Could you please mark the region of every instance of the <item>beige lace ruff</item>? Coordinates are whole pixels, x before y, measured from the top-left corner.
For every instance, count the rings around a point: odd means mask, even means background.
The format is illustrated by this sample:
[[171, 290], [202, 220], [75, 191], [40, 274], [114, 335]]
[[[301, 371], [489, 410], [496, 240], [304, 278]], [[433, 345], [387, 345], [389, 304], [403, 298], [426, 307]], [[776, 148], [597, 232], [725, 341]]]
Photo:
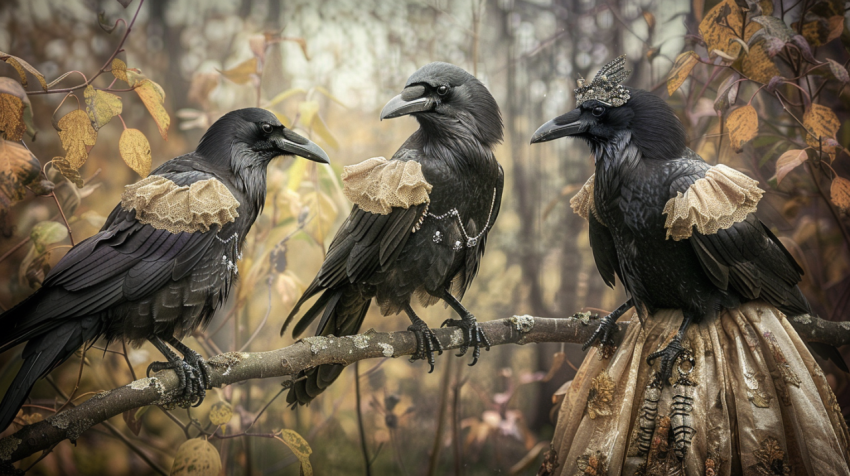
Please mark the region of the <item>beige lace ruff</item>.
[[602, 359], [597, 348], [590, 350], [568, 389], [561, 406], [548, 461], [557, 460], [558, 467], [545, 474], [569, 476], [590, 474], [636, 476], [770, 475], [850, 475], [850, 433], [826, 377], [784, 315], [766, 303], [755, 301], [690, 326], [683, 344], [693, 360], [680, 358], [672, 373], [678, 385], [666, 385], [661, 389], [650, 385], [661, 359], [649, 367], [645, 358], [668, 343], [682, 321], [682, 311], [663, 310], [645, 320], [643, 327], [635, 317], [628, 326], [622, 343], [610, 359]]
[[691, 237], [694, 226], [700, 234], [709, 235], [715, 233], [745, 219], [747, 215], [756, 211], [757, 205], [764, 192], [758, 186], [758, 182], [735, 170], [721, 164], [709, 169], [704, 177], [692, 184], [684, 194], [680, 192], [666, 203], [663, 213], [668, 215], [665, 225], [668, 239], [672, 237], [676, 241]]
[[595, 174], [593, 174], [570, 201], [570, 205], [574, 212], [575, 213], [585, 219], [588, 219], [591, 213], [598, 221], [604, 225], [604, 223], [598, 214], [594, 202], [594, 190]]
[[152, 175], [134, 184], [126, 186], [122, 197], [121, 206], [126, 210], [135, 210], [137, 221], [174, 233], [199, 231], [206, 232], [214, 225], [220, 226], [233, 221], [239, 216], [237, 209], [240, 204], [223, 183], [215, 179], [209, 179], [196, 182], [188, 186], [179, 186], [169, 179], [160, 176]]
[[431, 201], [428, 196], [433, 187], [425, 179], [422, 173], [420, 163], [413, 161], [388, 160], [383, 157], [374, 157], [357, 164], [345, 167], [342, 176], [345, 196], [363, 210], [372, 213], [384, 215], [388, 214], [393, 207], [405, 208]]

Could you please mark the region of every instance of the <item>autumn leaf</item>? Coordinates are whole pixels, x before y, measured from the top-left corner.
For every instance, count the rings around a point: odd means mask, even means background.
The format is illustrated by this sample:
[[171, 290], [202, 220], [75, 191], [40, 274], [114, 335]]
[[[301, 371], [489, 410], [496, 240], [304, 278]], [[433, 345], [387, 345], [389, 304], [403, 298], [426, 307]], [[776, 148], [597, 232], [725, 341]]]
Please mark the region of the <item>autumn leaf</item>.
[[732, 111], [727, 120], [727, 125], [731, 142], [735, 151], [739, 153], [742, 151], [743, 145], [751, 140], [757, 135], [758, 129], [758, 116], [755, 108], [750, 105], [746, 105]]
[[170, 118], [163, 105], [165, 96], [164, 92], [158, 84], [148, 79], [144, 79], [137, 83], [134, 90], [139, 96], [156, 123], [159, 131], [163, 139], [167, 140], [167, 132], [170, 125]]
[[15, 141], [21, 140], [25, 131], [31, 137], [35, 137], [35, 130], [32, 124], [32, 110], [29, 98], [22, 86], [17, 82], [10, 78], [0, 78], [0, 133], [5, 133], [6, 139]]
[[188, 99], [202, 105], [207, 104], [210, 93], [218, 86], [220, 74], [212, 72], [208, 72], [206, 73], [196, 73], [193, 77], [189, 88]]
[[37, 78], [43, 90], [47, 90], [48, 87], [44, 76], [30, 64], [24, 60], [18, 57], [0, 51], [0, 60], [4, 61], [14, 67], [18, 73], [21, 79], [21, 83], [25, 89], [28, 85], [26, 74], [26, 71]]
[[315, 101], [304, 101], [299, 104], [300, 121], [304, 128], [308, 128], [314, 132], [326, 142], [331, 147], [335, 149], [338, 148], [338, 143], [330, 132], [318, 113], [319, 109], [319, 104]]
[[689, 51], [680, 54], [676, 59], [668, 77], [667, 86], [668, 94], [671, 96], [680, 88], [687, 78], [694, 67], [699, 61], [699, 56], [693, 51]]
[[88, 153], [95, 144], [97, 137], [97, 133], [93, 128], [88, 116], [84, 110], [75, 110], [63, 116], [58, 122], [59, 132], [58, 133], [66, 153], [66, 159], [72, 167], [79, 169], [86, 161], [88, 157]]
[[806, 151], [803, 149], [793, 149], [785, 152], [777, 159], [775, 176], [777, 184], [781, 183], [782, 179], [791, 171], [806, 161], [808, 157]]
[[174, 459], [170, 473], [171, 476], [218, 476], [221, 471], [221, 458], [216, 448], [204, 438], [195, 438], [186, 441], [180, 446]]
[[[32, 153], [21, 144], [5, 140], [0, 140], [0, 192], [8, 198], [8, 204], [10, 205], [24, 198], [26, 194], [26, 186], [38, 179], [41, 170], [39, 162]], [[6, 200], [1, 201], [6, 204]]]
[[223, 76], [237, 84], [245, 84], [258, 74], [258, 59], [255, 57], [245, 61], [230, 69], [222, 71], [218, 70]]
[[78, 170], [71, 165], [67, 160], [62, 157], [55, 157], [50, 163], [66, 178], [77, 186], [77, 188], [83, 188], [84, 183]]
[[825, 61], [827, 61], [830, 71], [837, 81], [844, 83], [850, 82], [850, 74], [848, 74], [848, 70], [841, 64], [829, 58]]
[[146, 177], [150, 172], [152, 160], [150, 146], [149, 142], [145, 135], [138, 129], [125, 129], [122, 134], [119, 140], [119, 151], [122, 158], [128, 166], [142, 177]]
[[301, 464], [301, 473], [305, 476], [313, 476], [312, 466], [309, 457], [312, 453], [312, 449], [305, 439], [298, 433], [292, 430], [286, 429], [281, 430], [281, 435], [274, 437], [283, 442], [295, 455], [299, 460]]
[[119, 96], [100, 90], [95, 89], [90, 85], [86, 87], [84, 94], [87, 112], [93, 127], [96, 132], [109, 122], [113, 117], [122, 113], [122, 102]]
[[765, 49], [765, 42], [763, 41], [752, 46], [747, 54], [743, 57], [742, 64], [742, 71], [744, 75], [753, 80], [762, 83], [769, 83], [771, 79], [781, 74]]
[[298, 94], [307, 94], [307, 91], [301, 88], [293, 88], [282, 92], [275, 96], [265, 107], [270, 108], [284, 101], [289, 98]]
[[718, 88], [718, 92], [714, 104], [715, 111], [720, 112], [724, 112], [731, 106], [735, 104], [737, 98], [740, 82], [740, 75], [736, 72], [728, 77]]
[[232, 419], [233, 411], [231, 405], [224, 401], [219, 401], [212, 406], [209, 415], [210, 422], [216, 426], [220, 426], [222, 430], [224, 434], [227, 423]]
[[111, 65], [111, 72], [115, 78], [129, 83], [128, 78], [126, 73], [127, 69], [126, 64], [122, 60], [118, 58], [114, 58]]
[[[710, 10], [700, 22], [699, 31], [705, 41], [707, 50], [713, 55], [719, 54], [724, 58], [733, 60], [739, 56], [742, 49], [741, 43], [735, 39], [746, 41], [762, 26], [757, 23], [751, 22], [747, 25], [744, 38], [739, 38], [738, 33], [742, 31], [742, 12], [735, 0], [723, 0]], [[772, 12], [772, 3], [768, 1], [760, 2], [766, 16], [768, 9]]]
[[837, 176], [833, 179], [830, 189], [831, 201], [842, 210], [847, 211], [850, 206], [850, 181], [841, 177]]
[[48, 245], [62, 241], [68, 237], [67, 227], [63, 224], [53, 221], [44, 221], [36, 224], [32, 229], [30, 233], [30, 239], [37, 253], [42, 253], [46, 250]]
[[816, 103], [811, 105], [811, 108], [804, 113], [803, 119], [803, 123], [809, 133], [805, 137], [806, 143], [817, 150], [822, 150], [828, 153], [831, 160], [834, 160], [836, 152], [836, 145], [825, 140], [828, 139], [835, 139], [837, 132], [841, 125], [836, 115], [831, 108]]
[[655, 16], [649, 11], [643, 10], [642, 15], [646, 23], [649, 30], [653, 30], [655, 28], [656, 22]]
[[782, 20], [776, 17], [763, 15], [752, 18], [752, 21], [758, 23], [764, 27], [752, 35], [749, 40], [750, 45], [756, 42], [757, 38], [765, 36], [769, 38], [775, 38], [779, 40], [784, 44], [790, 41], [792, 37], [796, 35], [796, 32]]
[[812, 47], [821, 46], [841, 36], [844, 26], [844, 15], [834, 15], [827, 18], [816, 16], [814, 20], [804, 23], [802, 29], [802, 35]]

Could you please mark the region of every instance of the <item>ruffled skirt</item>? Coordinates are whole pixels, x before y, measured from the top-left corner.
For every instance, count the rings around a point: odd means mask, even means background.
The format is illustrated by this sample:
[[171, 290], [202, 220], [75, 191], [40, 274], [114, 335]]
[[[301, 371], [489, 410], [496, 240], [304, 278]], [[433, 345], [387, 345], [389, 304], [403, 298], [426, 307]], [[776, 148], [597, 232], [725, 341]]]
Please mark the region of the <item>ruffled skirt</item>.
[[766, 303], [754, 302], [723, 313], [715, 319], [690, 326], [683, 344], [686, 350], [678, 359], [669, 383], [662, 386], [655, 377], [660, 359], [650, 366], [645, 363], [648, 355], [664, 347], [675, 334], [683, 318], [680, 311], [661, 311], [643, 323], [633, 320], [619, 348], [610, 359], [603, 359], [596, 348], [589, 352], [562, 401], [552, 446], [544, 465], [552, 469], [541, 474], [572, 475], [850, 475], [850, 432], [824, 374], [784, 315]]

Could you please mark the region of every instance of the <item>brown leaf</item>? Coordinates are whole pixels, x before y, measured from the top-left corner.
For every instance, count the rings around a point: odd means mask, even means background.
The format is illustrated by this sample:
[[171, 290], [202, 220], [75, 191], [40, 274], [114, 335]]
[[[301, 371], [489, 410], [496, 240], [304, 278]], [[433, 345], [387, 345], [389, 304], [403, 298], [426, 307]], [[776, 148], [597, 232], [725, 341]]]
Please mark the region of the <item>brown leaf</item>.
[[689, 51], [680, 54], [676, 59], [672, 68], [668, 76], [667, 85], [668, 94], [671, 96], [680, 88], [687, 78], [694, 67], [699, 61], [699, 56], [693, 51]]
[[20, 141], [23, 137], [23, 135], [26, 130], [26, 125], [23, 120], [24, 110], [24, 106], [23, 101], [19, 98], [10, 94], [0, 93], [0, 132], [4, 133], [6, 139], [13, 141]]
[[118, 58], [114, 58], [112, 62], [111, 69], [112, 74], [115, 78], [127, 82], [129, 85], [129, 81], [126, 74], [127, 68], [126, 64], [122, 60]]
[[165, 109], [163, 104], [165, 96], [164, 92], [158, 84], [146, 78], [135, 84], [135, 91], [139, 96], [153, 118], [163, 139], [167, 140], [167, 132], [170, 125], [170, 117]]
[[123, 105], [119, 96], [100, 90], [95, 89], [90, 85], [85, 88], [84, 97], [85, 97], [86, 109], [94, 130], [97, 131], [109, 122], [113, 117], [122, 113]]
[[47, 90], [47, 84], [43, 75], [26, 61], [18, 57], [0, 51], [0, 59], [6, 62], [15, 68], [19, 74], [21, 79], [21, 83], [25, 89], [28, 85], [27, 78], [25, 72], [28, 72], [37, 78], [43, 90]]
[[128, 166], [142, 177], [146, 177], [150, 172], [152, 160], [149, 141], [143, 133], [136, 129], [125, 129], [122, 134], [119, 140], [119, 151], [122, 158]]
[[835, 15], [828, 18], [817, 16], [807, 16], [807, 19], [814, 18], [808, 21], [803, 24], [802, 33], [803, 37], [814, 47], [821, 46], [841, 36], [844, 26], [844, 19], [843, 15]]
[[793, 149], [785, 152], [777, 159], [775, 176], [778, 185], [782, 180], [790, 171], [801, 165], [808, 159], [807, 152], [803, 149]]
[[843, 83], [850, 82], [850, 74], [848, 74], [848, 70], [841, 64], [837, 62], [830, 58], [825, 61], [827, 61], [830, 71], [835, 78], [839, 81]]
[[742, 71], [748, 78], [761, 83], [767, 83], [773, 78], [781, 74], [765, 49], [765, 42], [763, 41], [756, 44], [751, 47], [749, 53], [744, 56], [742, 62]]
[[755, 108], [750, 105], [746, 105], [732, 111], [727, 120], [727, 126], [729, 133], [731, 143], [735, 151], [739, 153], [742, 151], [743, 145], [753, 139], [757, 135], [758, 129], [758, 116]]
[[816, 103], [811, 105], [811, 108], [804, 113], [803, 119], [803, 123], [809, 133], [805, 137], [806, 143], [817, 150], [821, 149], [830, 155], [830, 159], [834, 160], [836, 152], [835, 144], [826, 142], [825, 139], [835, 139], [837, 132], [841, 125], [836, 115], [831, 108]]
[[247, 84], [252, 78], [257, 77], [258, 71], [258, 59], [254, 57], [245, 61], [230, 69], [223, 71], [219, 70], [220, 73], [228, 79], [238, 84]]
[[174, 459], [170, 473], [170, 476], [218, 476], [222, 469], [221, 458], [217, 449], [204, 438], [195, 438], [186, 441], [179, 447]]
[[210, 93], [218, 86], [220, 74], [211, 72], [205, 73], [196, 73], [193, 77], [189, 88], [188, 99], [199, 104], [203, 105], [207, 104]]
[[741, 76], [736, 72], [728, 77], [718, 88], [718, 92], [714, 104], [715, 111], [724, 112], [731, 106], [735, 104], [737, 97], [740, 84], [739, 80]]
[[67, 160], [62, 157], [55, 157], [51, 162], [54, 167], [66, 178], [77, 186], [77, 188], [83, 188], [84, 183], [78, 170], [71, 165]]
[[88, 158], [88, 153], [96, 143], [97, 135], [85, 111], [81, 110], [74, 110], [61, 118], [58, 122], [58, 126], [60, 130], [58, 133], [66, 153], [66, 159], [73, 167], [77, 169], [81, 168]]
[[837, 176], [833, 179], [830, 189], [831, 201], [842, 210], [847, 211], [850, 206], [850, 181], [841, 177]]
[[142, 422], [140, 419], [136, 419], [136, 415], [137, 409], [134, 408], [123, 412], [122, 416], [127, 426], [134, 435], [138, 436], [142, 427]]
[[26, 194], [26, 186], [39, 179], [41, 167], [35, 156], [21, 144], [5, 140], [0, 140], [0, 192], [8, 198], [10, 205], [24, 198]]
[[654, 29], [656, 25], [656, 20], [654, 15], [649, 11], [643, 10], [642, 15], [647, 24], [647, 26], [650, 31]]
[[[737, 42], [736, 38], [746, 42], [762, 26], [757, 23], [748, 22], [743, 39], [738, 36], [742, 30], [742, 12], [735, 0], [723, 0], [710, 10], [700, 22], [699, 31], [705, 41], [707, 50], [713, 55], [720, 53], [722, 57], [736, 59], [742, 51], [741, 43]], [[772, 2], [763, 0], [760, 4], [765, 12], [772, 11]]]

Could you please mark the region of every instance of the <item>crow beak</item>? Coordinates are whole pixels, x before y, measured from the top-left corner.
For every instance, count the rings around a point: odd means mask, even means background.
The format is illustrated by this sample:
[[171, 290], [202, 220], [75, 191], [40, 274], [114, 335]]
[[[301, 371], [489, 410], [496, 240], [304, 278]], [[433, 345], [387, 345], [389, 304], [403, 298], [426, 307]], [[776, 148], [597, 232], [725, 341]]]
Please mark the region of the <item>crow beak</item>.
[[425, 87], [420, 85], [414, 85], [404, 89], [401, 94], [390, 100], [383, 108], [380, 115], [380, 120], [393, 118], [420, 112], [430, 111], [434, 108], [436, 103], [430, 98], [426, 97], [422, 97], [425, 92]]
[[578, 108], [570, 112], [554, 119], [540, 126], [531, 138], [531, 144], [549, 141], [563, 137], [576, 135], [586, 131], [590, 128], [590, 124], [580, 118], [582, 111]]
[[282, 136], [275, 136], [272, 140], [280, 151], [281, 150], [284, 154], [296, 155], [318, 163], [329, 164], [330, 162], [326, 153], [316, 144], [289, 129], [285, 128], [282, 131]]

